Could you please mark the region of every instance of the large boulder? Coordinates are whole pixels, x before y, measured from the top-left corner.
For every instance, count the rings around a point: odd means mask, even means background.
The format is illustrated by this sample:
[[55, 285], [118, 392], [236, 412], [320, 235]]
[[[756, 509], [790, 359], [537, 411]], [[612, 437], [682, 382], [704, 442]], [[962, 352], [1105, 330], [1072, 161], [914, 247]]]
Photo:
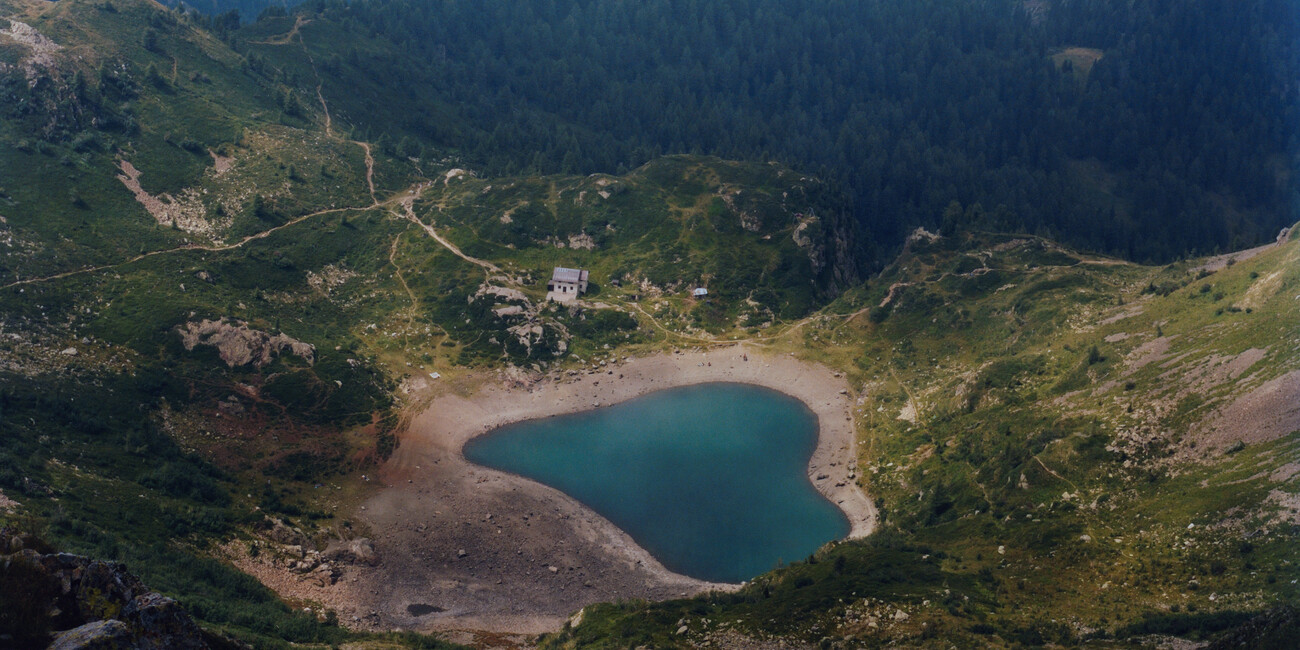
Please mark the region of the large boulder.
[[336, 540], [329, 544], [322, 556], [325, 560], [355, 564], [374, 565], [378, 564], [379, 559], [370, 540], [366, 538], [356, 538], [349, 540]]
[[172, 599], [151, 591], [135, 598], [122, 610], [122, 617], [136, 633], [135, 648], [154, 650], [200, 650], [208, 647], [200, 629], [190, 616]]
[[73, 629], [60, 633], [50, 645], [48, 650], [116, 650], [136, 647], [133, 643], [133, 632], [124, 622], [114, 619], [107, 619], [90, 622]]

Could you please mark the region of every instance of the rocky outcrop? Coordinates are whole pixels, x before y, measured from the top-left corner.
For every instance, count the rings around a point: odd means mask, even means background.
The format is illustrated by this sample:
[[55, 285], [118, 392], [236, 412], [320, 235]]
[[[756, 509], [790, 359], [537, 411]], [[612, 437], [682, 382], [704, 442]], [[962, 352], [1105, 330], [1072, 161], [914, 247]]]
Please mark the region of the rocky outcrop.
[[[907, 240], [903, 246], [910, 246], [917, 243], [933, 244], [941, 239], [938, 234], [929, 231], [921, 227], [919, 227], [907, 236]], [[1017, 244], [1025, 242], [1025, 240], [1016, 239], [1001, 245], [1011, 244], [1013, 248]]]
[[1267, 650], [1293, 648], [1300, 633], [1300, 610], [1290, 605], [1279, 605], [1224, 633], [1206, 648], [1209, 650], [1229, 650], [1242, 649]]
[[20, 46], [27, 51], [20, 64], [25, 74], [29, 87], [36, 85], [42, 70], [47, 70], [55, 67], [57, 63], [56, 53], [63, 48], [28, 24], [10, 18], [6, 21], [9, 25], [0, 31], [0, 36], [9, 37], [0, 41], [7, 40]]
[[841, 214], [829, 211], [823, 218], [812, 214], [796, 214], [797, 225], [791, 235], [795, 245], [807, 253], [817, 288], [831, 298], [862, 281], [856, 257], [856, 246], [853, 222]]
[[195, 650], [231, 646], [228, 641], [205, 634], [176, 601], [151, 590], [119, 563], [105, 562], [67, 553], [53, 553], [30, 537], [5, 535], [0, 558], [0, 608], [0, 647], [39, 647], [44, 645], [61, 650], [103, 648]]
[[244, 322], [222, 318], [218, 320], [204, 320], [197, 322], [190, 322], [176, 328], [183, 346], [188, 351], [201, 344], [216, 347], [221, 358], [230, 368], [251, 364], [259, 368], [269, 364], [273, 357], [287, 352], [300, 357], [310, 363], [314, 363], [315, 346], [282, 334], [274, 335], [251, 328]]
[[134, 633], [135, 647], [183, 650], [200, 650], [210, 647], [197, 625], [175, 600], [154, 592], [150, 592], [138, 596], [125, 605], [122, 611], [123, 620]]

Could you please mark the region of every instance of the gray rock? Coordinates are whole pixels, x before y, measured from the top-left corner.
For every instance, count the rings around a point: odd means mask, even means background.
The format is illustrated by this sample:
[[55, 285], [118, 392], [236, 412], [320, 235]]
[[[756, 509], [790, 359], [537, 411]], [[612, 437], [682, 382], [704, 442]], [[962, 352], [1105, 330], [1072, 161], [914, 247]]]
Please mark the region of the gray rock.
[[49, 646], [49, 650], [106, 650], [132, 647], [133, 635], [129, 627], [123, 622], [113, 619], [90, 622], [73, 629], [60, 633]]
[[122, 610], [122, 619], [129, 623], [137, 634], [135, 647], [144, 650], [200, 650], [208, 647], [198, 626], [173, 599], [151, 591], [134, 599]]

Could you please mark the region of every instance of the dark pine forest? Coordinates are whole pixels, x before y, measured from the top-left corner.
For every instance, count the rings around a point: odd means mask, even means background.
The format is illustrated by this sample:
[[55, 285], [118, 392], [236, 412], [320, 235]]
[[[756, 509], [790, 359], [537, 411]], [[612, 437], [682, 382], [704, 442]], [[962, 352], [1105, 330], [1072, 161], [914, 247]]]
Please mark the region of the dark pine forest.
[[309, 2], [296, 8], [393, 47], [334, 49], [321, 66], [341, 80], [351, 71], [405, 90], [410, 110], [353, 110], [352, 122], [399, 154], [451, 147], [488, 173], [621, 172], [665, 153], [699, 153], [746, 160], [777, 160], [831, 181], [842, 190], [858, 220], [865, 259], [878, 263], [915, 226], [1025, 231], [1141, 261], [1160, 261], [1264, 242], [1297, 218], [1300, 6], [1288, 0], [878, 0], [649, 0], [426, 1], [368, 0], [356, 2]]

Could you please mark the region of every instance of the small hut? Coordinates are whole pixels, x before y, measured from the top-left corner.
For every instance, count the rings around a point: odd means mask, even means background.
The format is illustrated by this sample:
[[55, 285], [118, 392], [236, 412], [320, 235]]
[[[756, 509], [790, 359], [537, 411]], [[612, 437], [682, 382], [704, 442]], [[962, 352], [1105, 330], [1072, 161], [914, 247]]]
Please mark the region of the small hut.
[[558, 302], [571, 302], [588, 289], [588, 270], [559, 267], [555, 267], [551, 278], [547, 285], [547, 300], [552, 300]]

